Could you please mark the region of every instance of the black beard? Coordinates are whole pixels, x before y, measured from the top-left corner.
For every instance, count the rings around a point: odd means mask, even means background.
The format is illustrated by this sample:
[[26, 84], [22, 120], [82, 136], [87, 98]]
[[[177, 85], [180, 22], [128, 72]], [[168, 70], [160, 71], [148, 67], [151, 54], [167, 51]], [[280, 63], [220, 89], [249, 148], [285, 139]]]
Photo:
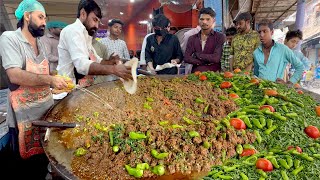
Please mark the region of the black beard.
[[35, 38], [43, 36], [45, 31], [45, 27], [44, 25], [39, 27], [37, 27], [37, 25], [31, 21], [30, 22], [29, 26], [28, 24], [28, 29], [32, 36]]
[[87, 30], [89, 35], [92, 36], [96, 33], [97, 29], [96, 27], [90, 28], [88, 27], [87, 22], [86, 20], [84, 23], [83, 23], [86, 28], [86, 30]]

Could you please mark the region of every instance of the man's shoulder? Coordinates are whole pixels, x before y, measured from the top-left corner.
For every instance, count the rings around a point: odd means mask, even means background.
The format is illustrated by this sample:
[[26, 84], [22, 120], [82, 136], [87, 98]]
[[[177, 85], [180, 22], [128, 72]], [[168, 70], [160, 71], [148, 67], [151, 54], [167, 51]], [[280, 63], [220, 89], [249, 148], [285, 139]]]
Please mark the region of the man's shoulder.
[[19, 37], [19, 35], [17, 31], [7, 31], [3, 32], [3, 33], [0, 37], [5, 38], [3, 37], [7, 38], [11, 38], [10, 39], [15, 37]]

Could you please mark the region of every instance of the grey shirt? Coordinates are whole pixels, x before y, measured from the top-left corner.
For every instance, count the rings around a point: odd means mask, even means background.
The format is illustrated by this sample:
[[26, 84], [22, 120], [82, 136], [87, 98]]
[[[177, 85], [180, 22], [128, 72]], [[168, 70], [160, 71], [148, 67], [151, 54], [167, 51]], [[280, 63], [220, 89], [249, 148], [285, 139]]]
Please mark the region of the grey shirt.
[[[15, 31], [7, 31], [3, 33], [0, 37], [0, 54], [2, 57], [2, 61], [4, 69], [14, 68], [14, 67], [23, 69], [24, 71], [26, 68], [26, 59], [27, 57], [34, 60], [35, 63], [40, 63], [47, 57], [44, 44], [37, 37], [37, 42], [39, 53], [37, 57], [30, 43], [26, 39], [23, 35], [20, 28]], [[9, 127], [16, 127], [17, 122], [14, 116], [15, 114], [11, 106], [10, 100], [8, 100], [8, 109], [7, 113], [6, 122]], [[33, 119], [32, 115], [39, 114], [38, 111], [46, 111], [48, 107], [53, 104], [53, 100], [40, 107], [33, 112], [27, 110], [25, 113], [28, 119]], [[0, 134], [1, 136], [1, 131]]]

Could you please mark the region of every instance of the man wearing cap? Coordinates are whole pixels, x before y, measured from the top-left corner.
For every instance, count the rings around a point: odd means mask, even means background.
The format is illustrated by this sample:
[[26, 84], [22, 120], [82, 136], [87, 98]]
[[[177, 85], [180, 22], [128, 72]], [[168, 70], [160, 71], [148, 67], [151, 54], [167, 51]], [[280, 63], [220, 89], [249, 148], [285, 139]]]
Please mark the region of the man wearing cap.
[[[18, 22], [16, 31], [5, 31], [0, 38], [0, 53], [2, 57], [3, 65], [10, 81], [9, 84], [8, 107], [6, 123], [10, 129], [14, 151], [18, 150], [21, 158], [26, 159], [40, 163], [45, 170], [47, 163], [40, 140], [40, 129], [32, 126], [32, 120], [40, 120], [54, 103], [50, 89], [50, 86], [57, 89], [67, 88], [67, 84], [63, 78], [49, 75], [49, 64], [48, 59], [44, 45], [39, 38], [44, 35], [46, 23], [46, 15], [44, 7], [37, 0], [23, 0], [19, 5], [15, 12]], [[32, 168], [28, 175], [33, 174], [34, 179], [44, 178], [38, 166]], [[27, 174], [23, 174], [24, 178], [29, 179]], [[25, 170], [27, 167], [23, 167]]]
[[259, 38], [259, 34], [255, 31], [251, 29], [251, 25], [252, 17], [250, 13], [249, 12], [245, 12], [240, 14], [236, 17], [236, 18], [234, 22], [236, 26], [238, 34], [235, 35], [232, 41], [231, 50], [230, 54], [232, 58], [231, 59], [231, 69], [235, 69], [238, 68], [242, 70], [251, 71], [253, 66], [253, 51], [259, 46], [260, 42]]
[[58, 70], [58, 74], [68, 76], [77, 84], [83, 87], [93, 85], [94, 81], [94, 75], [108, 75], [112, 74], [120, 77], [125, 80], [132, 79], [131, 68], [118, 63], [120, 59], [106, 60], [102, 60], [102, 58], [98, 56], [92, 45], [92, 39], [98, 28], [102, 15], [101, 10], [97, 3], [93, 0], [83, 0], [79, 3], [76, 22], [67, 26], [61, 31], [58, 48], [59, 58], [57, 70]]
[[41, 37], [41, 41], [43, 42], [46, 48], [48, 55], [49, 64], [50, 70], [50, 74], [55, 75], [57, 74], [56, 67], [57, 69], [58, 61], [58, 48], [57, 48], [59, 41], [60, 33], [61, 31], [67, 24], [63, 22], [57, 21], [51, 21], [47, 23], [47, 28], [49, 31], [46, 35]]

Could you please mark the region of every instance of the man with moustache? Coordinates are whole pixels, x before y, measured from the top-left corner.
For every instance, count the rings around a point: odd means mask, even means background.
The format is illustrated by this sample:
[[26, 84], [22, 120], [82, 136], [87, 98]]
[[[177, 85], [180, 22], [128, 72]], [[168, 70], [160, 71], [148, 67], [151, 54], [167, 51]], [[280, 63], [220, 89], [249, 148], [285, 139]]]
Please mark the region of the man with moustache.
[[58, 61], [58, 48], [57, 48], [59, 41], [60, 33], [65, 26], [67, 26], [67, 24], [63, 22], [57, 21], [51, 21], [47, 23], [47, 28], [49, 31], [47, 34], [41, 37], [41, 40], [45, 45], [48, 55], [49, 64], [50, 70], [50, 74], [55, 75], [57, 74], [56, 67], [57, 69]]
[[192, 72], [199, 71], [203, 72], [204, 71], [220, 71], [221, 68], [220, 61], [222, 53], [222, 48], [225, 41], [225, 36], [222, 34], [213, 30], [212, 27], [215, 22], [215, 18], [216, 14], [211, 7], [203, 8], [199, 11], [199, 24], [201, 28], [200, 32], [190, 37], [188, 41], [184, 58], [185, 62], [193, 65]]
[[[40, 141], [40, 129], [32, 126], [32, 121], [36, 120], [40, 120], [54, 103], [50, 89], [50, 86], [57, 89], [67, 88], [67, 84], [63, 78], [49, 75], [49, 64], [44, 44], [38, 38], [44, 35], [46, 23], [46, 15], [44, 7], [37, 0], [23, 0], [19, 5], [15, 12], [18, 22], [16, 31], [5, 31], [0, 38], [0, 55], [2, 56], [3, 66], [9, 78], [9, 84], [8, 107], [6, 121], [0, 128], [0, 139], [9, 129], [11, 140], [10, 147], [13, 147], [13, 152], [19, 154], [18, 157], [12, 157], [6, 162], [1, 160], [1, 164], [5, 164], [6, 168], [15, 170], [20, 167], [19, 174], [10, 174], [11, 179], [15, 179], [15, 175], [21, 175], [25, 179], [44, 179], [48, 162]], [[5, 169], [1, 169], [5, 172]]]
[[101, 9], [94, 0], [81, 0], [78, 7], [77, 19], [74, 23], [67, 26], [61, 31], [59, 44], [58, 46], [59, 60], [57, 69], [59, 74], [69, 76], [73, 81], [83, 87], [89, 86], [94, 83], [94, 75], [108, 75], [112, 74], [120, 77], [125, 80], [132, 79], [131, 71], [129, 67], [124, 66], [123, 64], [118, 64], [120, 59], [116, 58], [107, 60], [102, 60], [97, 54], [92, 45], [92, 37], [97, 31], [102, 16]]
[[259, 34], [255, 31], [251, 29], [252, 16], [249, 12], [246, 12], [239, 14], [236, 18], [234, 22], [236, 26], [238, 32], [234, 37], [231, 44], [231, 48], [230, 55], [231, 55], [230, 64], [231, 70], [238, 68], [242, 70], [249, 71], [253, 70], [252, 69], [253, 63], [253, 57], [252, 55], [254, 50], [258, 47], [260, 43], [259, 38]]

